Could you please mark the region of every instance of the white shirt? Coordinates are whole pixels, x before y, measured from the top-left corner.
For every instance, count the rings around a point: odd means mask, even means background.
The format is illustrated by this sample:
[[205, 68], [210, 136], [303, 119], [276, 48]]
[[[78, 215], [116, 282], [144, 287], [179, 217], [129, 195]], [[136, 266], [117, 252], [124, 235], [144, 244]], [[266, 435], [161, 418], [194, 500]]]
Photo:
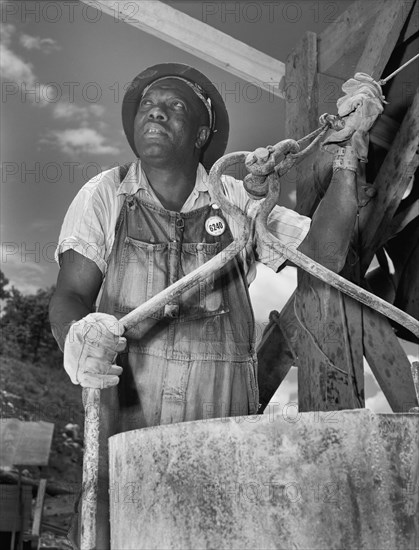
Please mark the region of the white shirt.
[[[125, 197], [138, 192], [140, 198], [148, 199], [162, 206], [141, 168], [141, 161], [137, 160], [131, 164], [124, 179], [120, 181], [118, 167], [102, 172], [87, 182], [80, 190], [71, 204], [64, 219], [55, 256], [59, 262], [59, 255], [69, 249], [73, 249], [96, 263], [101, 272], [105, 276], [115, 237], [115, 228]], [[311, 220], [285, 207], [277, 206], [272, 211], [268, 220], [268, 230], [286, 246], [295, 250], [305, 237], [309, 229]], [[287, 260], [279, 253], [274, 253], [267, 243], [256, 241], [254, 245], [254, 255], [250, 256], [244, 251], [247, 269], [247, 278], [250, 285], [256, 275], [255, 261], [258, 260], [276, 271]], [[208, 186], [209, 177], [201, 163], [198, 167], [195, 186], [180, 211], [184, 213], [213, 203]], [[224, 190], [229, 201], [241, 208], [250, 218], [255, 211], [258, 201], [250, 199], [241, 182], [230, 176], [222, 176]], [[234, 220], [229, 216], [225, 216], [234, 238], [239, 237], [240, 229]]]

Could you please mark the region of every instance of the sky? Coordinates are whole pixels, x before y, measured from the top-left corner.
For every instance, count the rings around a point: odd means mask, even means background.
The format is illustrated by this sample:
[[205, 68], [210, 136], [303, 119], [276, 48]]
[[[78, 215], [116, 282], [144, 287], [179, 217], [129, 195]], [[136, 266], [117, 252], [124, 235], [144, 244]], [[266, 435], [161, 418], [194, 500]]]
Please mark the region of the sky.
[[[71, 201], [84, 183], [103, 170], [135, 159], [122, 130], [120, 111], [124, 89], [141, 70], [153, 64], [172, 61], [193, 65], [209, 77], [223, 96], [230, 114], [231, 132], [227, 151], [250, 150], [290, 137], [284, 135], [285, 101], [157, 38], [77, 1], [3, 1], [1, 5], [1, 69], [2, 83], [0, 152], [1, 156], [1, 239], [2, 269], [12, 284], [23, 292], [32, 293], [55, 283], [58, 271], [54, 258], [54, 251], [63, 217]], [[319, 33], [349, 5], [351, 1], [300, 0], [296, 1], [230, 2], [166, 2], [172, 6], [284, 62], [306, 30]], [[295, 286], [295, 271], [287, 267], [279, 277], [262, 266], [251, 290], [257, 320], [266, 324], [271, 309], [280, 310]], [[295, 203], [295, 182], [290, 174], [283, 183], [280, 200], [283, 205], [293, 207]], [[367, 389], [379, 407], [388, 408], [368, 373]], [[286, 390], [285, 398], [296, 398], [295, 372], [291, 372], [290, 377], [283, 385]]]

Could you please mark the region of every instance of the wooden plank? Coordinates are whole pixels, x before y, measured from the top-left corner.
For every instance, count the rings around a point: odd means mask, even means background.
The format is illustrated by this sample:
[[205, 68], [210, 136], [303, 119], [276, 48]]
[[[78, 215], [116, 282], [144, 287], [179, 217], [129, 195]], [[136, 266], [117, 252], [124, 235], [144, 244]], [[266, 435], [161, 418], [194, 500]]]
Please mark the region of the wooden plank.
[[105, 0], [80, 0], [84, 3], [98, 9], [111, 16], [134, 26], [192, 54], [222, 69], [256, 85], [279, 97], [284, 98], [283, 83], [285, 72], [284, 63], [188, 15], [183, 13], [160, 1], [124, 0], [111, 1]]
[[402, 29], [411, 9], [413, 1], [404, 0], [403, 2], [396, 2], [393, 0], [385, 0], [376, 18], [373, 26], [368, 36], [362, 55], [357, 64], [355, 72], [363, 72], [368, 74], [375, 79], [379, 79], [399, 38]]
[[[294, 341], [294, 353], [298, 358], [298, 398], [300, 410], [323, 410], [354, 407], [352, 385], [352, 373], [345, 370], [348, 364], [334, 368], [334, 363], [345, 361], [347, 351], [342, 343], [350, 340], [342, 335], [348, 328], [342, 326], [341, 312], [327, 306], [337, 300], [338, 293], [323, 283], [299, 271], [295, 310], [298, 314], [298, 339]], [[317, 35], [308, 32], [286, 61], [286, 81], [288, 90], [291, 82], [298, 90], [304, 90], [294, 102], [286, 102], [286, 121], [287, 135], [299, 138], [307, 134], [318, 126], [319, 102], [322, 106], [328, 98], [322, 97], [321, 103], [319, 98], [323, 91], [318, 89], [317, 66]], [[311, 155], [297, 166], [297, 211], [309, 214], [307, 204], [312, 205], [321, 194], [313, 178], [316, 155]], [[338, 339], [330, 338], [330, 329], [340, 335]], [[336, 110], [335, 99], [333, 103]]]
[[54, 424], [42, 421], [38, 422], [24, 422], [14, 418], [10, 419], [3, 419], [0, 425], [0, 466], [16, 466], [20, 465], [24, 466], [35, 465], [40, 466], [47, 465], [51, 446]]
[[386, 318], [368, 308], [363, 308], [363, 323], [364, 331], [363, 344], [367, 361], [378, 383], [394, 412], [406, 412], [411, 408], [419, 405], [418, 404], [410, 363], [406, 355]]
[[[390, 0], [361, 0], [355, 2], [328, 27], [319, 35], [319, 56], [318, 60], [319, 72], [346, 79], [357, 71], [366, 72], [378, 78], [381, 74], [397, 42], [411, 37], [417, 27], [417, 16], [416, 11], [411, 9], [416, 0], [408, 0], [401, 2]], [[404, 24], [409, 17], [408, 28], [401, 34]]]
[[[296, 366], [301, 365], [307, 368], [304, 349], [309, 348], [312, 354], [312, 342], [307, 342], [310, 338], [309, 334], [303, 328], [295, 316], [294, 306], [295, 292], [282, 310], [277, 320], [275, 311], [271, 313], [270, 322], [258, 349], [260, 400], [262, 406], [259, 412], [262, 412], [287, 374], [292, 365]], [[330, 369], [322, 354], [314, 349], [315, 356], [310, 357], [309, 361], [313, 360], [319, 363], [321, 372], [320, 376], [314, 376], [316, 369], [307, 369], [307, 376], [311, 377], [310, 384], [304, 384], [299, 393], [304, 392], [304, 400], [310, 399], [316, 388], [322, 397], [322, 403], [327, 404], [327, 395], [337, 395], [337, 384], [347, 386], [349, 378], [340, 372]], [[316, 322], [310, 329], [322, 340], [331, 343], [339, 342], [342, 338], [336, 334], [337, 328], [333, 322], [321, 325]], [[361, 323], [354, 323], [356, 330], [361, 331]], [[328, 388], [322, 387], [321, 382], [329, 383]], [[355, 301], [351, 300], [352, 306], [359, 306]], [[354, 319], [354, 315], [349, 311], [349, 318]], [[351, 402], [349, 408], [353, 408], [356, 404]], [[317, 403], [317, 407], [323, 409], [323, 405]], [[320, 319], [320, 311], [316, 317]], [[314, 404], [312, 410], [317, 410]], [[320, 328], [320, 332], [316, 331]]]
[[[318, 119], [319, 114], [317, 108], [318, 95], [317, 80], [317, 34], [308, 31], [293, 52], [288, 56], [286, 64], [286, 88], [288, 93], [293, 95], [286, 102], [286, 136], [298, 140], [319, 126]], [[296, 209], [300, 214], [311, 215], [306, 206], [306, 194], [316, 195], [316, 185], [313, 179], [314, 167], [317, 161], [316, 157], [313, 153], [296, 166], [297, 179], [297, 204]]]
[[[406, 238], [412, 240], [410, 253], [403, 267], [397, 289], [395, 300], [395, 305], [415, 318], [419, 320], [419, 230], [419, 223], [406, 235], [406, 231], [403, 233]], [[414, 339], [411, 334], [406, 334], [407, 331], [404, 328], [397, 325], [397, 335], [413, 342], [419, 343], [418, 339]], [[408, 249], [407, 246], [402, 248]]]
[[362, 341], [360, 317], [361, 305], [341, 295], [337, 291], [305, 273], [299, 273], [299, 281], [296, 296], [296, 308], [301, 324], [297, 350], [299, 365], [298, 377], [299, 383], [299, 407], [301, 411], [318, 410], [337, 410], [364, 407]]
[[307, 32], [294, 50], [288, 57], [286, 63], [286, 86], [288, 94], [286, 105], [286, 135], [295, 139], [299, 139], [307, 134], [307, 128], [315, 127], [318, 122], [318, 118], [317, 109], [313, 107], [317, 102], [316, 76], [317, 72], [317, 34], [312, 32]]
[[[58, 483], [53, 481], [49, 481], [47, 485], [46, 491], [49, 495], [53, 496], [64, 495], [70, 495], [74, 494], [78, 492], [78, 488], [74, 485], [70, 486]], [[11, 471], [0, 470], [0, 484], [14, 485], [18, 483], [18, 474]], [[28, 485], [32, 487], [38, 487], [39, 483], [38, 480], [33, 479], [29, 477], [21, 475], [21, 481], [22, 485]]]
[[[359, 0], [355, 2], [319, 35], [319, 47], [318, 68], [320, 73], [328, 73], [334, 76], [346, 79], [348, 72], [352, 74], [354, 73], [355, 64], [350, 68], [346, 60], [353, 55], [354, 50], [357, 50], [366, 40], [372, 24], [382, 8], [384, 0]], [[341, 73], [343, 63], [345, 74]], [[360, 55], [355, 55], [355, 63]]]
[[[360, 317], [359, 306], [345, 301], [335, 290], [304, 272], [299, 271], [295, 308], [298, 325], [298, 337], [295, 341], [293, 351], [298, 358], [299, 396], [299, 410], [328, 410], [357, 407], [362, 406], [362, 377], [362, 354], [359, 350], [360, 334]], [[290, 82], [308, 93], [301, 93], [297, 101], [287, 103], [286, 116], [287, 134], [297, 138], [307, 134], [318, 126], [318, 113], [323, 112], [336, 112], [336, 98], [331, 99], [326, 87], [320, 87], [317, 72], [317, 36], [313, 33], [308, 33], [287, 59], [286, 72], [287, 90]], [[327, 188], [328, 180], [323, 189], [319, 189], [319, 182], [314, 175], [318, 157], [317, 152], [297, 166], [297, 210], [305, 214], [311, 214], [318, 200]], [[332, 156], [325, 152], [320, 152], [331, 164]], [[327, 255], [326, 251], [319, 251], [319, 255]], [[330, 100], [334, 108], [330, 110]]]
[[371, 143], [375, 144], [388, 151], [391, 147], [394, 138], [400, 126], [400, 124], [384, 113], [378, 117], [375, 123], [370, 132], [370, 139]]
[[389, 227], [388, 233], [386, 236], [387, 238], [381, 241], [381, 244], [384, 245], [387, 239], [394, 236], [398, 233], [402, 231], [409, 223], [419, 216], [419, 199], [417, 199], [393, 218], [392, 222]]
[[[412, 36], [418, 32], [419, 28], [419, 4], [418, 0], [415, 0], [414, 5], [410, 12], [408, 19], [408, 23], [405, 30], [402, 33], [399, 38], [399, 43], [403, 43], [409, 40]], [[405, 7], [408, 8], [408, 6]]]
[[32, 498], [32, 491], [31, 487], [25, 486], [20, 487], [21, 492], [19, 495], [19, 485], [0, 484], [0, 532], [19, 532], [22, 524], [24, 530], [29, 529], [30, 525]]
[[42, 524], [43, 509], [45, 496], [47, 481], [46, 479], [40, 479], [37, 495], [34, 511], [32, 529], [32, 536], [38, 537], [40, 536], [41, 522]]
[[377, 193], [373, 201], [361, 210], [359, 218], [361, 230], [361, 273], [365, 273], [371, 262], [383, 234], [390, 223], [408, 185], [411, 177], [414, 173], [419, 163], [419, 156], [417, 152], [419, 144], [419, 90], [417, 90], [412, 104], [405, 116], [401, 126], [390, 149], [378, 173], [374, 183]]

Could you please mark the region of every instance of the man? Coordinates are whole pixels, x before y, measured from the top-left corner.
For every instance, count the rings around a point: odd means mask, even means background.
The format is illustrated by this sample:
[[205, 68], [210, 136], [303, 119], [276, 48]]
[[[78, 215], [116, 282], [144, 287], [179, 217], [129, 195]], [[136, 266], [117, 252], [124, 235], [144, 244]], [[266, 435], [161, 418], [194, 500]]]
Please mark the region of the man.
[[[221, 96], [205, 76], [193, 68], [178, 64], [160, 64], [145, 70], [134, 79], [124, 99], [122, 115], [126, 136], [138, 160], [123, 170], [117, 168], [104, 172], [85, 185], [72, 203], [64, 221], [57, 252], [60, 268], [56, 292], [51, 302], [50, 317], [54, 334], [64, 354], [64, 365], [73, 383], [86, 387], [101, 388], [101, 421], [102, 471], [106, 471], [107, 436], [118, 432], [155, 425], [214, 417], [257, 413], [258, 407], [257, 370], [254, 343], [254, 322], [247, 286], [255, 277], [255, 258], [277, 271], [284, 262], [283, 257], [273, 257], [267, 243], [257, 242], [217, 273], [123, 335], [118, 319], [225, 248], [237, 235], [238, 229], [233, 220], [224, 214], [211, 198], [206, 170], [225, 152], [229, 128], [228, 116]], [[284, 244], [296, 247], [310, 255], [322, 243], [336, 242], [336, 271], [343, 266], [357, 211], [355, 174], [349, 182], [333, 181], [316, 215], [310, 231], [310, 220], [284, 208], [276, 207], [269, 218], [269, 228]], [[223, 185], [227, 198], [246, 212], [250, 212], [252, 203], [241, 183], [230, 177], [223, 177]], [[102, 529], [102, 544], [106, 545], [107, 534]], [[106, 501], [105, 486], [101, 498]]]

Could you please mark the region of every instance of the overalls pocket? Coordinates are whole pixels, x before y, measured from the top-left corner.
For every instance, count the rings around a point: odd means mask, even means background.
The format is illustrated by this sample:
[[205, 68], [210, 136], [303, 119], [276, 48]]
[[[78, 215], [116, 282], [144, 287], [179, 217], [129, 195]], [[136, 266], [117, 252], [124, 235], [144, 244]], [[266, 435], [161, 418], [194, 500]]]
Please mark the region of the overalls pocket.
[[[222, 277], [221, 270], [217, 271], [197, 285], [181, 295], [179, 306], [179, 321], [188, 321], [200, 318], [218, 315], [229, 311], [226, 292]], [[201, 266], [215, 256], [220, 252], [220, 243], [182, 243], [182, 252], [180, 261], [179, 278], [184, 276]]]
[[[118, 275], [118, 285], [117, 292], [118, 296], [115, 309], [119, 312], [124, 313], [130, 312], [139, 305], [144, 303], [162, 290], [168, 286], [168, 275], [167, 271], [168, 259], [168, 245], [165, 243], [153, 244], [140, 241], [127, 236], [125, 239]], [[162, 319], [165, 310], [163, 308], [148, 317], [156, 319]], [[146, 273], [146, 277], [139, 278], [139, 272]]]

